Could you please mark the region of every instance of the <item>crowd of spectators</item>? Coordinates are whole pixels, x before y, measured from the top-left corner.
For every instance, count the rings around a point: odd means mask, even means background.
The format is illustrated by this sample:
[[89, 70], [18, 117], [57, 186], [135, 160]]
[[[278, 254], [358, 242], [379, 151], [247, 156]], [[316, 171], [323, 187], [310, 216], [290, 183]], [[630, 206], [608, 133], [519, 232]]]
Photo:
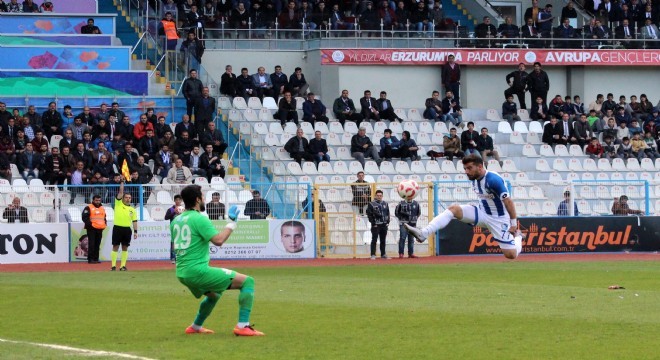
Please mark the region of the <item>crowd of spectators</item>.
[[42, 4], [38, 4], [33, 0], [25, 0], [21, 2], [18, 0], [10, 0], [6, 3], [4, 0], [0, 0], [0, 13], [4, 12], [15, 13], [33, 13], [54, 12], [54, 7], [53, 2], [49, 0], [39, 1]]
[[[71, 185], [94, 185], [118, 184], [119, 174], [125, 163], [131, 175], [131, 184], [145, 184], [162, 179], [172, 183], [192, 183], [193, 176], [211, 178], [215, 176], [225, 177], [225, 169], [221, 160], [227, 145], [221, 132], [216, 127], [215, 123], [200, 116], [197, 124], [190, 122], [190, 118], [186, 113], [172, 130], [168, 120], [151, 108], [139, 116], [138, 122], [134, 124], [115, 101], [110, 108], [105, 103], [95, 109], [85, 106], [80, 114], [74, 115], [70, 106], [66, 105], [59, 111], [57, 103], [51, 101], [47, 110], [40, 114], [32, 105], [23, 114], [20, 108], [7, 111], [5, 102], [0, 102], [0, 176], [8, 180], [12, 178], [11, 164], [15, 164], [20, 175], [27, 181], [33, 178], [41, 179], [44, 184], [62, 185], [66, 182]], [[195, 102], [202, 111], [204, 94]], [[72, 202], [76, 196], [76, 191], [72, 192]], [[208, 95], [208, 89], [204, 88], [202, 93]], [[107, 195], [103, 200], [112, 199], [111, 195]]]

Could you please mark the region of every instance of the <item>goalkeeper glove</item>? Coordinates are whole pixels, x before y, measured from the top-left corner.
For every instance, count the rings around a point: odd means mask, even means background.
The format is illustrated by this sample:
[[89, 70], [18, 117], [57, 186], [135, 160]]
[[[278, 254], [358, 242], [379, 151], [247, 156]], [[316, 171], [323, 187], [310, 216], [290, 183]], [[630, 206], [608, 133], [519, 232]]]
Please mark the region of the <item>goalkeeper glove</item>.
[[228, 211], [228, 218], [233, 221], [236, 221], [240, 213], [240, 212], [239, 208], [235, 205], [231, 205]]

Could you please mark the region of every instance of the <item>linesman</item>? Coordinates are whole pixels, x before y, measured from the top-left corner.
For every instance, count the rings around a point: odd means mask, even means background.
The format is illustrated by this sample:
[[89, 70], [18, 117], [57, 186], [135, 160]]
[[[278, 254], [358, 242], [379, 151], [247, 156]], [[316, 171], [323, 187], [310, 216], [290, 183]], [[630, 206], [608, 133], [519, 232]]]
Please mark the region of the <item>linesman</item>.
[[111, 254], [111, 259], [112, 263], [111, 272], [116, 270], [117, 253], [120, 245], [122, 246], [120, 271], [127, 271], [126, 264], [128, 256], [128, 248], [132, 239], [137, 239], [137, 210], [131, 206], [131, 195], [124, 192], [125, 177], [121, 176], [119, 191], [116, 196], [114, 209], [115, 213], [112, 237], [112, 242], [113, 248]]

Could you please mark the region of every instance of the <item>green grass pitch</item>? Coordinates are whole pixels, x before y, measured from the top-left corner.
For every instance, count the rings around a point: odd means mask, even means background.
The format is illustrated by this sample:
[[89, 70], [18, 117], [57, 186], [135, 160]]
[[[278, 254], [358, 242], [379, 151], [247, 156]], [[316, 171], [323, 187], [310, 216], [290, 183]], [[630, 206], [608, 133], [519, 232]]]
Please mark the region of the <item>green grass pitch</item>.
[[[173, 271], [37, 273], [0, 273], [0, 301], [2, 308], [0, 339], [63, 345], [85, 349], [120, 352], [156, 359], [568, 359], [658, 359], [658, 338], [660, 326], [660, 261], [572, 262], [525, 262], [419, 265], [396, 265], [393, 260], [386, 265], [369, 264], [345, 267], [241, 268], [235, 270], [252, 275], [256, 280], [256, 299], [251, 321], [268, 336], [260, 338], [236, 338], [230, 333], [237, 319], [237, 291], [227, 291], [204, 326], [216, 330], [215, 335], [184, 335], [183, 330], [193, 321], [199, 303], [175, 279]], [[78, 353], [0, 341], [0, 359], [73, 359], [90, 357]], [[613, 284], [624, 286], [625, 290], [607, 290]]]

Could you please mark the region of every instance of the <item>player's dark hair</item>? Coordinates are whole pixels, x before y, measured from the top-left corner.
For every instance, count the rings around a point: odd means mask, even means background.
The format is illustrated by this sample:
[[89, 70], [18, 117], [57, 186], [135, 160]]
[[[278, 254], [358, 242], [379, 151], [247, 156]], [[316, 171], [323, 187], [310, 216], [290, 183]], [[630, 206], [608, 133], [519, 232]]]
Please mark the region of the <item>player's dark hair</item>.
[[202, 193], [200, 185], [188, 185], [182, 190], [180, 195], [183, 200], [186, 210], [193, 209], [196, 205], [198, 198], [202, 198]]
[[465, 165], [472, 163], [472, 164], [477, 165], [483, 165], [484, 163], [482, 158], [476, 155], [467, 155], [469, 156], [465, 156], [462, 160], [462, 164]]

